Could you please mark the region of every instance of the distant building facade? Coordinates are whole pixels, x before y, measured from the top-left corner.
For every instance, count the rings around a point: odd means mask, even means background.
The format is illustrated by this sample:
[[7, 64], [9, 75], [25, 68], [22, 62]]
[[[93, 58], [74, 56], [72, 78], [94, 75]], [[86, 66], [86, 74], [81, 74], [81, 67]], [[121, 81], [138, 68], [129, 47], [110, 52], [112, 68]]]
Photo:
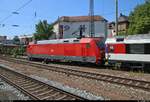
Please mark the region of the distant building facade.
[[26, 45], [28, 45], [30, 41], [31, 43], [33, 40], [33, 35], [22, 35], [18, 38], [20, 39], [20, 43]]
[[7, 36], [0, 36], [0, 43], [2, 43], [7, 40]]
[[[55, 23], [54, 21], [53, 27], [54, 29], [53, 30], [55, 34], [54, 33], [53, 37], [58, 39], [67, 38], [75, 38], [80, 36], [80, 29], [82, 26], [82, 32], [84, 37], [89, 37], [90, 32], [89, 30], [89, 26], [90, 16], [72, 16], [74, 17], [67, 16], [64, 16], [60, 17]], [[95, 37], [105, 37], [107, 34], [107, 20], [100, 16], [94, 16], [95, 30]]]
[[[125, 34], [123, 35], [127, 34], [127, 30], [129, 26], [129, 21], [128, 16], [126, 16], [122, 14], [120, 14], [120, 16], [118, 20], [118, 34]], [[116, 24], [115, 22], [110, 22], [108, 26], [108, 30], [110, 30], [108, 32], [110, 36], [115, 36], [116, 34], [115, 28]], [[111, 33], [111, 34], [110, 35], [110, 33]]]
[[128, 16], [126, 16], [122, 14], [121, 13], [119, 18], [118, 22], [119, 20], [118, 25], [118, 29], [119, 33], [125, 33], [126, 35], [127, 31], [128, 27], [129, 27], [129, 23]]
[[13, 45], [13, 40], [7, 39], [7, 36], [0, 36], [0, 44], [5, 45]]

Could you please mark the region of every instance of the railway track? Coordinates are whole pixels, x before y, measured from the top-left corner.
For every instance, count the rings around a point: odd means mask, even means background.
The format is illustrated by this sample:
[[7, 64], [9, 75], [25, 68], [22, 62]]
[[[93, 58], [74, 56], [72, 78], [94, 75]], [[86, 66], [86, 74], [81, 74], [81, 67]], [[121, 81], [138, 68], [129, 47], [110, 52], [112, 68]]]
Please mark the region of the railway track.
[[116, 76], [108, 75], [93, 73], [80, 71], [73, 69], [69, 69], [56, 66], [47, 65], [35, 62], [31, 62], [26, 60], [20, 60], [12, 58], [8, 58], [4, 57], [2, 58], [5, 59], [5, 60], [17, 63], [29, 65], [34, 67], [42, 69], [41, 68], [48, 70], [54, 71], [55, 72], [64, 73], [68, 75], [72, 75], [80, 77], [89, 78], [87, 79], [92, 79], [100, 81], [108, 82], [112, 83], [126, 86], [131, 87], [138, 89], [141, 89], [146, 91], [150, 91], [150, 82], [141, 80], [130, 79]]
[[84, 98], [80, 97], [64, 91], [49, 85], [45, 83], [41, 82], [26, 75], [21, 73], [8, 68], [2, 67], [0, 67], [0, 76], [2, 79], [3, 80], [10, 84], [22, 92], [26, 95], [29, 96], [30, 99], [35, 100], [85, 100]]

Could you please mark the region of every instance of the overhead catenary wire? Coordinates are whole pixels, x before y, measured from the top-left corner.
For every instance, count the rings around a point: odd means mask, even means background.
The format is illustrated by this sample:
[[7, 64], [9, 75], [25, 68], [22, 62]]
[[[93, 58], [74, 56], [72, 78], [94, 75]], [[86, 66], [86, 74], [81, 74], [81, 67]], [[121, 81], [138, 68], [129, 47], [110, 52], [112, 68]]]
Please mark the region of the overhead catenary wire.
[[[20, 11], [22, 9], [30, 3], [33, 1], [31, 0], [30, 0], [17, 9], [14, 11], [16, 12]], [[6, 17], [0, 21], [0, 24], [7, 20], [9, 18], [13, 16], [12, 12], [11, 14], [10, 14]]]

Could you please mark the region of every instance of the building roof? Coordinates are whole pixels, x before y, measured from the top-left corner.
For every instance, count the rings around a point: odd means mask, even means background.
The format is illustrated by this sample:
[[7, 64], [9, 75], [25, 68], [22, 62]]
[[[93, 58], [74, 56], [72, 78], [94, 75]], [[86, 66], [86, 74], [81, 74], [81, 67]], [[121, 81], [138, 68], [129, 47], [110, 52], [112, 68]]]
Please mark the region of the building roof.
[[[129, 22], [128, 16], [126, 16], [121, 13], [119, 18], [118, 19], [118, 23], [120, 23]], [[112, 25], [115, 26], [116, 22], [112, 21], [114, 22], [110, 22], [108, 25], [108, 29], [109, 27], [110, 26]]]
[[118, 22], [128, 22], [128, 16], [126, 16], [122, 14], [120, 14], [120, 16], [118, 20]]
[[25, 38], [32, 38], [33, 36], [33, 34], [29, 34], [31, 35], [23, 35], [19, 36], [20, 39]]
[[[58, 19], [60, 20], [55, 21], [54, 24], [58, 23], [59, 22], [85, 22], [90, 21], [90, 16], [63, 16]], [[94, 21], [106, 21], [107, 23], [107, 20], [101, 16], [94, 16]]]

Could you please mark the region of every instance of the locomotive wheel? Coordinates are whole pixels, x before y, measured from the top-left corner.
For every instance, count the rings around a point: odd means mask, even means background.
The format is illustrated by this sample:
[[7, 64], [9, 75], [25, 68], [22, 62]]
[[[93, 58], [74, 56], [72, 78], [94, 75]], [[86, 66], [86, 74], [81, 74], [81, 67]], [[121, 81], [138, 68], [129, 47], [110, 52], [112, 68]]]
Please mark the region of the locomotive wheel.
[[28, 60], [31, 61], [34, 59], [32, 57], [28, 57]]
[[44, 64], [48, 64], [49, 62], [47, 58], [46, 58], [41, 62]]

